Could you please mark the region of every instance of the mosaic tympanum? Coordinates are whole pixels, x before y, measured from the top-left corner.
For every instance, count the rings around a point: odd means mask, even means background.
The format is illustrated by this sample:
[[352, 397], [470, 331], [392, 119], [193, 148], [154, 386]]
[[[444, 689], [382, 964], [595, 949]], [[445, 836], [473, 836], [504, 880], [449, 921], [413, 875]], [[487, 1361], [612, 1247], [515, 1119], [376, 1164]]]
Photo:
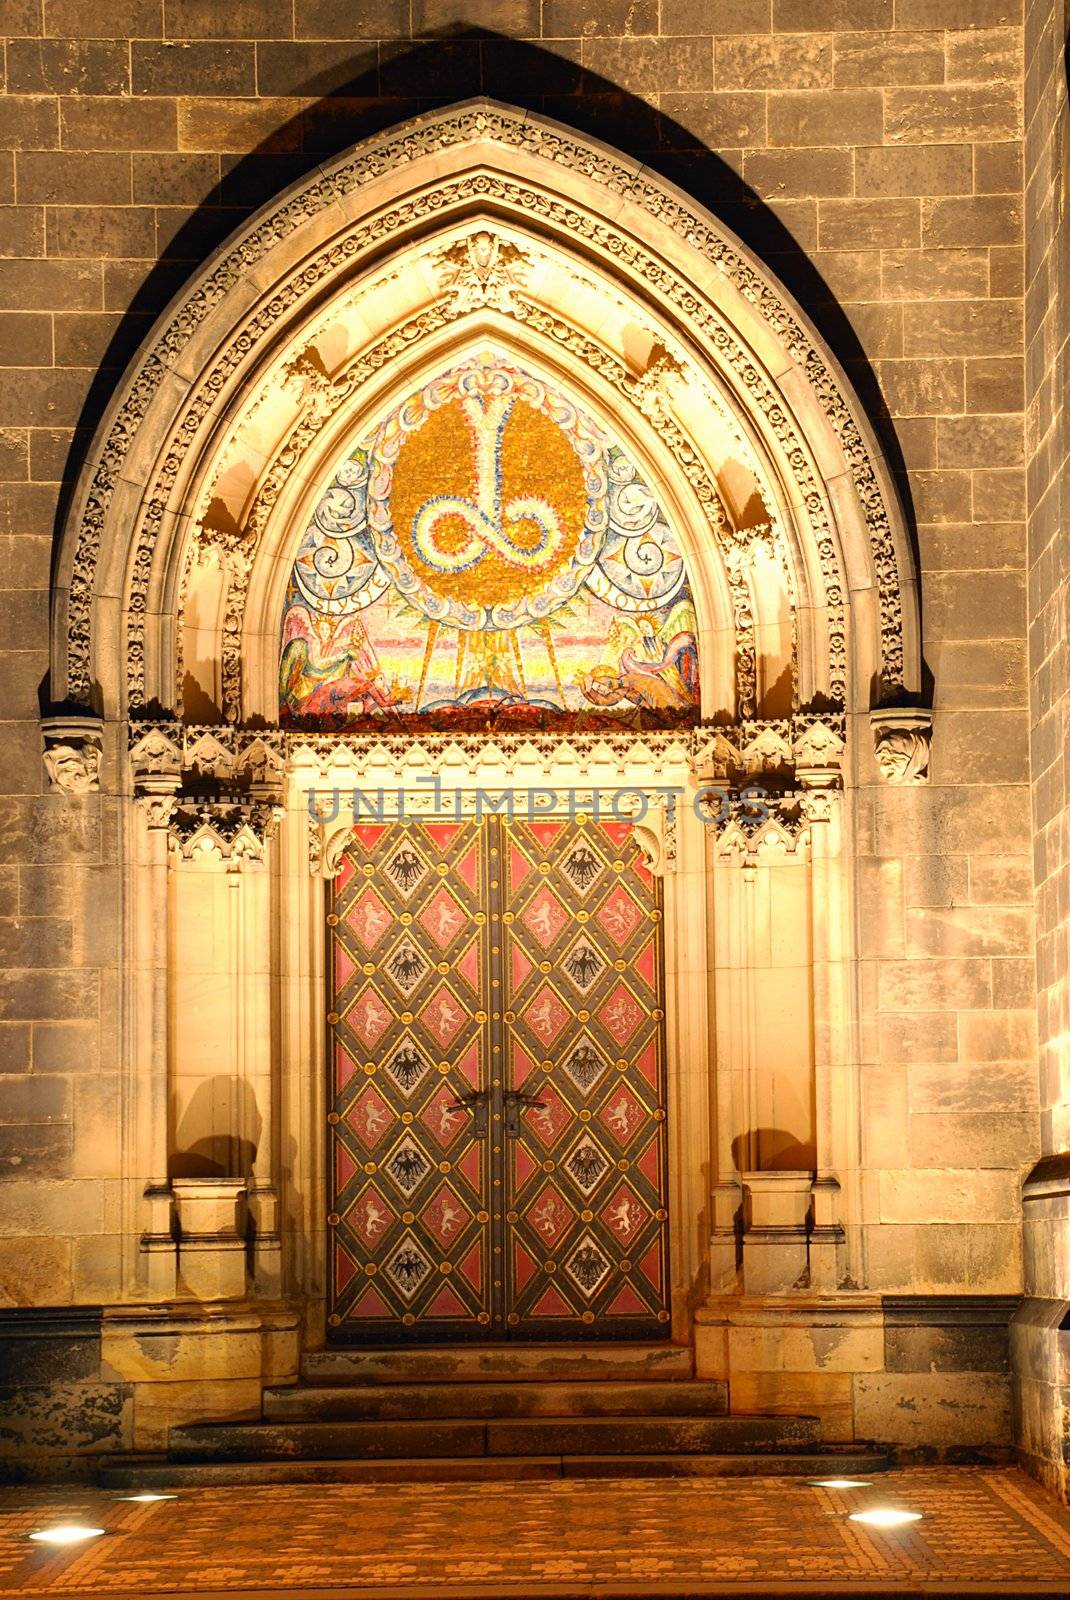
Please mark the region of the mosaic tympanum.
[[684, 558], [655, 495], [627, 454], [574, 402], [542, 379], [489, 352], [446, 371], [395, 408], [338, 466], [302, 539], [289, 581], [284, 613], [280, 671], [280, 714], [283, 724], [345, 729], [415, 715], [438, 727], [485, 726], [490, 722], [539, 727], [628, 723], [657, 726], [698, 721], [699, 673], [694, 606]]

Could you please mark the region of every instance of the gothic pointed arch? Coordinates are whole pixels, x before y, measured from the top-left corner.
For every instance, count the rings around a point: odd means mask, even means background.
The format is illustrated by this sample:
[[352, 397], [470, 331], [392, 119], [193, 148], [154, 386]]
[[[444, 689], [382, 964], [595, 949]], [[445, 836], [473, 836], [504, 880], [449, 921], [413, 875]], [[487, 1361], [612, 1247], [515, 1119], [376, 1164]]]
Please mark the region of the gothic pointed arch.
[[801, 309], [717, 218], [634, 161], [550, 121], [486, 100], [437, 111], [368, 141], [294, 185], [223, 246], [166, 311], [127, 374], [99, 429], [61, 535], [53, 602], [52, 696], [118, 718], [161, 707], [194, 723], [277, 723], [280, 628], [295, 560], [317, 508], [346, 460], [428, 385], [474, 361], [512, 367], [564, 398], [650, 492], [688, 575], [695, 612], [703, 720], [744, 721], [821, 710], [867, 711], [875, 704], [915, 698], [920, 688], [919, 619], [910, 543], [894, 486], [857, 399]]

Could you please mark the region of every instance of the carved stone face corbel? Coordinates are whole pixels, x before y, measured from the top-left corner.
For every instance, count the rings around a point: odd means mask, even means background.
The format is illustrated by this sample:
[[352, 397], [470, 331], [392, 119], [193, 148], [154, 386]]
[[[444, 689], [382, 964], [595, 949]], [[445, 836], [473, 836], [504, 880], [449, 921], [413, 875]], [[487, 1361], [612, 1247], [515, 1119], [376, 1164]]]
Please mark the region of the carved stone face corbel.
[[53, 715], [42, 719], [44, 746], [43, 759], [51, 790], [74, 795], [99, 792], [101, 767], [103, 758], [102, 724], [99, 718], [87, 711]]
[[932, 730], [932, 713], [922, 707], [880, 707], [870, 713], [876, 763], [882, 777], [887, 783], [900, 786], [921, 785], [929, 782], [929, 765]]

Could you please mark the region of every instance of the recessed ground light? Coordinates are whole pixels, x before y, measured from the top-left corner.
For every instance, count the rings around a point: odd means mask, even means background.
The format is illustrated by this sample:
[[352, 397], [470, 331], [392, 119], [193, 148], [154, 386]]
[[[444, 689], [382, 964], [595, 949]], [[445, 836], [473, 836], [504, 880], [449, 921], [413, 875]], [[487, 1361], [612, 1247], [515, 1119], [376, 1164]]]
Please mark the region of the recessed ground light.
[[173, 1493], [162, 1493], [146, 1491], [126, 1496], [120, 1496], [116, 1498], [124, 1501], [142, 1503], [150, 1503], [161, 1501], [175, 1500], [179, 1497]]
[[876, 1508], [851, 1514], [848, 1519], [881, 1528], [893, 1528], [919, 1520], [922, 1514], [910, 1511], [888, 1508]]
[[811, 1480], [811, 1486], [841, 1490], [872, 1486], [868, 1480], [860, 1480], [848, 1478], [833, 1478], [826, 1480]]
[[106, 1530], [97, 1527], [73, 1524], [64, 1524], [31, 1532], [28, 1537], [33, 1541], [56, 1546], [65, 1546], [74, 1545], [105, 1534]]

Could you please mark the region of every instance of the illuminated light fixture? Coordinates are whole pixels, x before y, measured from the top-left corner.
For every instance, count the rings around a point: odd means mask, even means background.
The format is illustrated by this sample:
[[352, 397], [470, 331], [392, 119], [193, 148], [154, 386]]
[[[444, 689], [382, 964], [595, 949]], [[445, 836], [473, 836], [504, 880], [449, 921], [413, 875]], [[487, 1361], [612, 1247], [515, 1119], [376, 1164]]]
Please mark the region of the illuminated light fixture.
[[850, 1514], [850, 1520], [881, 1528], [895, 1528], [921, 1519], [922, 1514], [915, 1512], [890, 1508], [875, 1508], [870, 1510]]
[[151, 1503], [161, 1501], [175, 1500], [179, 1497], [173, 1493], [167, 1493], [146, 1491], [126, 1496], [116, 1497], [123, 1501], [141, 1503]]
[[811, 1486], [829, 1489], [844, 1490], [871, 1486], [869, 1480], [861, 1480], [849, 1478], [832, 1478], [825, 1480], [811, 1480]]
[[106, 1530], [98, 1527], [74, 1524], [63, 1524], [35, 1531], [28, 1536], [31, 1541], [57, 1546], [71, 1546], [104, 1535]]

